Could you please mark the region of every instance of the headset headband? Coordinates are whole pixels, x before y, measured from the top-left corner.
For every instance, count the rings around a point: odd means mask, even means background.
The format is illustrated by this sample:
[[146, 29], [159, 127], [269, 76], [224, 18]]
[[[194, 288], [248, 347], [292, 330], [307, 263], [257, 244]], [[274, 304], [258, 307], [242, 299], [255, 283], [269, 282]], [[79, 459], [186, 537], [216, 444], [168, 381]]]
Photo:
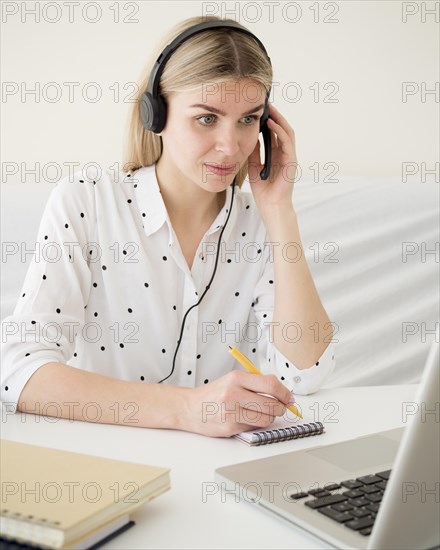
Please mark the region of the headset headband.
[[[271, 61], [264, 46], [259, 39], [244, 27], [234, 21], [215, 20], [198, 24], [191, 27], [180, 34], [169, 44], [164, 49], [159, 56], [151, 72], [147, 87], [140, 99], [140, 113], [143, 126], [145, 130], [159, 134], [166, 125], [167, 107], [166, 102], [163, 96], [159, 94], [159, 84], [162, 73], [168, 59], [181, 44], [191, 37], [206, 30], [215, 29], [231, 29], [246, 34], [254, 39], [265, 54], [271, 66]], [[260, 121], [260, 130], [261, 132], [269, 115], [268, 103], [269, 95], [268, 91], [264, 111]]]
[[158, 57], [151, 73], [146, 91], [156, 97], [158, 92], [160, 77], [168, 59], [181, 44], [191, 37], [203, 31], [215, 28], [222, 28], [235, 30], [251, 36], [258, 44], [265, 54], [270, 64], [272, 63], [263, 44], [253, 33], [238, 23], [232, 21], [228, 22], [219, 20], [217, 21], [205, 22], [193, 26], [181, 33], [169, 44], [166, 47]]

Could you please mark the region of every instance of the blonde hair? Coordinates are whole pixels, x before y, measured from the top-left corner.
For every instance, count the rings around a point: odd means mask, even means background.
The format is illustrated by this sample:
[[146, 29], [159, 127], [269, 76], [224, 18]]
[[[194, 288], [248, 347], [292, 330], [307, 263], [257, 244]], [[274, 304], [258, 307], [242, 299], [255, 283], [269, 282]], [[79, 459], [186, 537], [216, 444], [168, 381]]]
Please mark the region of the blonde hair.
[[[195, 35], [183, 43], [167, 61], [160, 79], [160, 93], [166, 100], [171, 92], [193, 89], [207, 82], [211, 83], [249, 79], [262, 86], [269, 92], [272, 84], [272, 67], [264, 52], [252, 37], [232, 29], [212, 29]], [[162, 154], [162, 140], [160, 136], [144, 129], [139, 110], [139, 101], [147, 86], [151, 72], [160, 53], [173, 39], [190, 27], [203, 22], [221, 20], [227, 22], [236, 22], [230, 19], [223, 19], [213, 16], [199, 16], [184, 20], [170, 31], [158, 49], [150, 57], [142, 78], [138, 83], [138, 91], [129, 118], [128, 137], [123, 162], [123, 173], [156, 163]], [[236, 185], [241, 186], [248, 172], [247, 160], [236, 175]]]

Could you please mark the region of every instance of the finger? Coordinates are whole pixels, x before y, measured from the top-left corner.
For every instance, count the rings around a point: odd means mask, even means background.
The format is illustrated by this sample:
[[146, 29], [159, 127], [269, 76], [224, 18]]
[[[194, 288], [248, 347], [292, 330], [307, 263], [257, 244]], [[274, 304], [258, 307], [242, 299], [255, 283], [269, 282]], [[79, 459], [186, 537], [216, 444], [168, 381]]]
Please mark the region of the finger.
[[240, 421], [243, 422], [248, 423], [253, 426], [264, 426], [268, 425], [274, 421], [275, 415], [271, 414], [267, 414], [263, 413], [260, 407], [255, 407], [251, 405], [253, 404], [249, 404], [241, 410]]
[[270, 123], [268, 125], [271, 136], [271, 140], [272, 148], [274, 151], [278, 149], [279, 147], [278, 137], [276, 133], [273, 128], [271, 123], [272, 123], [275, 122], [271, 119], [267, 119]]
[[248, 180], [251, 185], [256, 182], [261, 182], [260, 175], [261, 171], [263, 168], [263, 164], [261, 164], [260, 147], [260, 143], [258, 140], [256, 146], [254, 150], [248, 158]]
[[288, 155], [292, 155], [296, 157], [295, 147], [295, 138], [293, 133], [291, 134], [287, 132], [278, 124], [275, 121], [271, 120], [269, 126], [272, 131], [276, 134], [276, 138], [277, 145], [283, 154]]
[[271, 118], [269, 118], [268, 121], [269, 128], [282, 140], [287, 141], [285, 140], [292, 141], [292, 135], [283, 128], [278, 122]]
[[293, 130], [289, 124], [287, 120], [273, 104], [271, 104], [270, 107], [269, 115], [270, 119], [273, 119], [278, 123], [282, 125], [283, 124], [287, 127]]
[[264, 375], [245, 373], [240, 373], [240, 384], [246, 389], [256, 393], [263, 393], [272, 397], [286, 405], [291, 397], [291, 393], [289, 389], [281, 383], [275, 375]]
[[285, 117], [273, 106], [272, 107], [269, 113], [269, 120], [273, 120], [279, 126], [290, 136], [290, 138], [294, 140], [295, 136], [294, 130]]
[[271, 425], [277, 416], [281, 416], [286, 410], [285, 406], [272, 399], [272, 403], [268, 403], [268, 398], [262, 403], [257, 402], [254, 398], [256, 394], [251, 394], [250, 400], [243, 402], [232, 402], [224, 403], [222, 410], [220, 419], [222, 424], [231, 426], [241, 425], [245, 425], [241, 431], [249, 430], [249, 427], [265, 427]]
[[269, 414], [275, 414], [276, 416], [280, 416], [284, 414], [286, 410], [286, 406], [294, 403], [289, 403], [285, 404], [280, 401], [272, 396], [271, 395], [258, 393], [257, 395], [260, 395], [265, 398], [269, 398], [269, 401], [264, 401], [264, 405], [268, 408], [270, 412]]
[[240, 417], [240, 423], [244, 423], [248, 426], [242, 431], [248, 430], [254, 428], [266, 428], [270, 426], [274, 421], [276, 417], [273, 415], [267, 415], [260, 412], [262, 411], [251, 409], [242, 409]]
[[246, 397], [242, 402], [242, 407], [251, 410], [257, 410], [266, 415], [273, 416], [282, 416], [286, 411], [286, 405], [269, 395], [251, 392], [247, 392]]

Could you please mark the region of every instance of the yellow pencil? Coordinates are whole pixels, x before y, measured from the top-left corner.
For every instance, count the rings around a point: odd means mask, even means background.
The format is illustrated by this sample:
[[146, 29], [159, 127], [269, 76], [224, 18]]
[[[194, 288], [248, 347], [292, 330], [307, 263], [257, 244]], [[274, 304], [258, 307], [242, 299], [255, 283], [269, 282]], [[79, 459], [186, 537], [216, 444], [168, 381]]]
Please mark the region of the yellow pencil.
[[[229, 346], [229, 351], [234, 358], [250, 373], [255, 374], [262, 374], [248, 358], [241, 352], [235, 347]], [[295, 406], [291, 405], [285, 405], [288, 409], [300, 418], [303, 418], [301, 414]]]

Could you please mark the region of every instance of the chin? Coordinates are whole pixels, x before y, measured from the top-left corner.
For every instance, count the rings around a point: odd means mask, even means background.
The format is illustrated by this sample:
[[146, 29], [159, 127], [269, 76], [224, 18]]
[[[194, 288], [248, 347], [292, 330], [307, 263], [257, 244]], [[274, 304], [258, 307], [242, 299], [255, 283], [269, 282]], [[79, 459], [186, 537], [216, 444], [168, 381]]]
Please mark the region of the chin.
[[228, 188], [232, 183], [235, 177], [234, 173], [224, 176], [219, 176], [212, 174], [206, 176], [204, 183], [207, 189], [211, 189], [217, 191], [222, 191]]

